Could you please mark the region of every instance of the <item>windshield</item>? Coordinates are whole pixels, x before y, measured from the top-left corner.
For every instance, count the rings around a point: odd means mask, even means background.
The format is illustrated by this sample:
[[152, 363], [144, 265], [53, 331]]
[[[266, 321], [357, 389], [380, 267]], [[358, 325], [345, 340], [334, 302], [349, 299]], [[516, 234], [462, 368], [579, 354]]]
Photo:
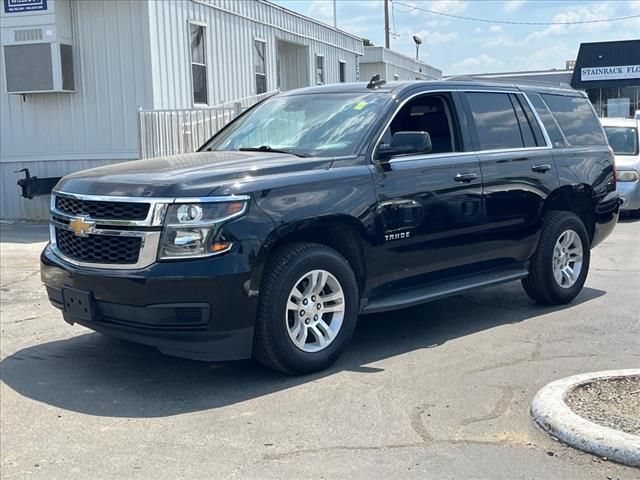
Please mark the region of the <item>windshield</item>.
[[625, 127], [605, 126], [604, 128], [610, 145], [616, 155], [638, 155], [638, 132], [637, 128], [631, 127]]
[[351, 93], [325, 93], [276, 97], [268, 99], [244, 115], [204, 146], [203, 150], [240, 150], [283, 151], [302, 156], [340, 156], [356, 154], [358, 147], [367, 131], [382, 112], [390, 97], [380, 93], [355, 95]]

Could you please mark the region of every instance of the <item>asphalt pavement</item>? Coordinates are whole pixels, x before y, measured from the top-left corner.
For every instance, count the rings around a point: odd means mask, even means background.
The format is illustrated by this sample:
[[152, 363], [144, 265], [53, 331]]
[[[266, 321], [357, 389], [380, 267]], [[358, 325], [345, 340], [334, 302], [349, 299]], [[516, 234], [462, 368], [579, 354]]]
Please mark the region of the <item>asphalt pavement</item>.
[[529, 405], [536, 392], [550, 381], [574, 374], [600, 370], [637, 368], [640, 362], [640, 221], [626, 220], [593, 252], [591, 269], [585, 289], [571, 305], [559, 308], [541, 307], [530, 301], [518, 283], [487, 289], [396, 312], [361, 317], [350, 350], [330, 370], [304, 377], [288, 377], [268, 370], [251, 361], [216, 364], [195, 362], [164, 356], [152, 348], [111, 339], [79, 326], [68, 326], [47, 300], [39, 276], [38, 256], [47, 232], [42, 226], [1, 225], [0, 348], [0, 472], [3, 479], [123, 478], [132, 479], [294, 478], [357, 479], [387, 478], [516, 479], [639, 479], [640, 472], [565, 446], [539, 429], [530, 418]]

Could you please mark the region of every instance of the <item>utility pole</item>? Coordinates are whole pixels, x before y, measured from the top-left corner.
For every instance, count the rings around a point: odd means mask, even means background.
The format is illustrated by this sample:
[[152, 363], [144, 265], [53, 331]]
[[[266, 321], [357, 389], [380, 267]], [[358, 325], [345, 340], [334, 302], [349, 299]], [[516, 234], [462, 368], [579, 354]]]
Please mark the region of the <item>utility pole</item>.
[[385, 48], [389, 49], [390, 47], [389, 32], [389, 15], [388, 8], [389, 0], [384, 0], [384, 14], [385, 44], [384, 42]]
[[337, 9], [336, 0], [333, 0], [333, 24], [334, 28], [337, 28]]

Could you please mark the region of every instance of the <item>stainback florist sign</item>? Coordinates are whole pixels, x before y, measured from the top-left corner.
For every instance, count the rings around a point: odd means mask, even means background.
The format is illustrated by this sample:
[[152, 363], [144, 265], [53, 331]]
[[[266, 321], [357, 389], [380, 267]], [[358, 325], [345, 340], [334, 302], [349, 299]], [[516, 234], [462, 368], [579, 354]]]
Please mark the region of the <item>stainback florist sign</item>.
[[623, 66], [591, 67], [581, 68], [581, 80], [586, 81], [607, 80], [640, 79], [640, 65], [627, 65]]

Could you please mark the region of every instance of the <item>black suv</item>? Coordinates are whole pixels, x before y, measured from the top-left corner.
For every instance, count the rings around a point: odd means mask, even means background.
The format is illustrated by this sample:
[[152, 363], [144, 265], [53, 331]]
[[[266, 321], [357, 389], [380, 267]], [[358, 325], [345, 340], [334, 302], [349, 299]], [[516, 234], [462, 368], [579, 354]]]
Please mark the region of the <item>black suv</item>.
[[392, 310], [486, 286], [520, 279], [529, 297], [544, 304], [567, 304], [581, 291], [589, 269], [590, 249], [602, 241], [616, 225], [619, 209], [612, 152], [587, 96], [574, 90], [539, 86], [454, 81], [346, 84], [301, 89], [272, 97], [245, 112], [194, 153], [101, 167], [63, 177], [54, 190], [51, 203], [51, 241], [41, 256], [41, 272], [51, 303], [62, 310], [64, 319], [113, 336], [151, 345], [168, 354], [203, 360], [233, 360], [253, 356], [270, 367], [290, 373], [312, 372], [329, 366], [346, 347], [360, 314]]

